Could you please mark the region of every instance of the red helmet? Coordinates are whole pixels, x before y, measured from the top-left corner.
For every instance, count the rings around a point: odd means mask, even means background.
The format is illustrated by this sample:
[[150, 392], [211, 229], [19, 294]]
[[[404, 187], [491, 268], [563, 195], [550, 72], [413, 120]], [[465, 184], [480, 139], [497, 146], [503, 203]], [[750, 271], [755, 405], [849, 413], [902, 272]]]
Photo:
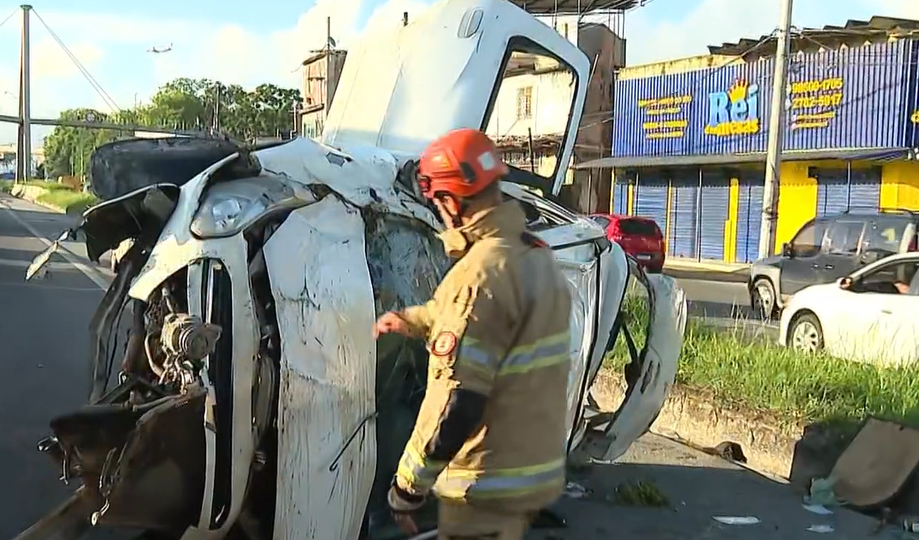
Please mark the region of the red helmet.
[[508, 168], [499, 155], [497, 147], [493, 141], [481, 131], [469, 128], [462, 128], [450, 132], [431, 143], [421, 156], [418, 172], [420, 189], [426, 198], [433, 198], [440, 193], [450, 194], [458, 198], [465, 198], [473, 196], [508, 174]]

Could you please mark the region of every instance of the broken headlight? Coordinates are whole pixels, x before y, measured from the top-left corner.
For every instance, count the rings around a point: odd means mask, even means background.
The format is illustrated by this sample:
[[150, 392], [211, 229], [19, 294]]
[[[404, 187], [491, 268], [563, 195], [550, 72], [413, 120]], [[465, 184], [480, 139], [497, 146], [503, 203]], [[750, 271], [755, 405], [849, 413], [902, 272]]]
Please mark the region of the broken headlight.
[[191, 224], [191, 233], [200, 238], [216, 238], [234, 236], [248, 227], [260, 218], [277, 209], [285, 207], [298, 206], [304, 203], [298, 199], [293, 189], [277, 176], [264, 175], [254, 178], [239, 179], [216, 185], [208, 190]]
[[191, 225], [192, 232], [197, 236], [204, 238], [234, 236], [268, 209], [267, 201], [261, 198], [250, 199], [237, 194], [233, 195], [216, 195], [208, 197], [201, 205]]

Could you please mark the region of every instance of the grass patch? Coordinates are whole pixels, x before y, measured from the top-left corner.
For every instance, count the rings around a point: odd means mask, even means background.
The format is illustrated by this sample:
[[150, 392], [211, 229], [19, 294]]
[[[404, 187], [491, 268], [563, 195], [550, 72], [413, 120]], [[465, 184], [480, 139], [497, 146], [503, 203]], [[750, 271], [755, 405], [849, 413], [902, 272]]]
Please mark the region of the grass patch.
[[37, 198], [38, 202], [58, 208], [67, 213], [81, 213], [90, 207], [98, 203], [100, 199], [89, 193], [81, 192], [70, 189], [53, 189], [44, 193]]
[[0, 180], [0, 192], [4, 193], [8, 193], [11, 191], [13, 183], [11, 180]]
[[78, 191], [72, 187], [62, 183], [52, 181], [36, 180], [29, 180], [24, 183], [24, 185], [38, 187], [42, 188], [49, 191], [67, 191], [74, 192]]
[[[750, 342], [742, 338], [739, 331], [723, 330], [707, 327], [694, 318], [688, 322], [676, 379], [677, 384], [707, 392], [724, 405], [769, 412], [789, 422], [822, 423], [853, 426], [870, 415], [919, 427], [919, 367], [882, 367], [835, 358], [822, 354], [806, 354], [768, 342]], [[633, 292], [627, 299], [624, 309], [628, 317], [626, 323], [639, 348], [644, 344], [648, 312], [647, 297]], [[619, 370], [628, 362], [629, 356], [624, 340], [620, 339], [605, 361], [606, 368]]]

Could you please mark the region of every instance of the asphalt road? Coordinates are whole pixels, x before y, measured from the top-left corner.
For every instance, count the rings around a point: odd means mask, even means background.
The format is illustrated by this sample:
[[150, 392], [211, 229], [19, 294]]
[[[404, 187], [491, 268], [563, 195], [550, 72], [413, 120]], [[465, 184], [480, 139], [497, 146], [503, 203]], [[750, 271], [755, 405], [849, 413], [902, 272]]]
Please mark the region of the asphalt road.
[[666, 268], [664, 273], [675, 278], [686, 293], [690, 316], [705, 320], [710, 325], [737, 331], [748, 338], [759, 338], [775, 341], [778, 337], [778, 327], [776, 321], [764, 322], [753, 313], [750, 307], [749, 294], [746, 287], [746, 273], [740, 274], [719, 273], [707, 271], [670, 270]]
[[58, 480], [59, 474], [51, 460], [36, 451], [36, 443], [49, 433], [48, 423], [55, 415], [65, 413], [84, 403], [88, 388], [88, 322], [104, 291], [60, 255], [54, 255], [51, 277], [40, 282], [26, 283], [24, 277], [29, 261], [47, 246], [36, 236], [53, 237], [72, 223], [72, 218], [47, 212], [42, 208], [0, 194], [0, 345], [0, 425], [3, 435], [0, 439], [0, 476], [4, 488], [0, 493], [0, 538], [9, 539], [67, 496], [68, 491]]
[[[528, 540], [731, 540], [813, 540], [822, 536], [833, 540], [877, 539], [884, 540], [901, 538], [900, 532], [889, 528], [873, 536], [876, 520], [847, 510], [834, 509], [834, 515], [818, 516], [802, 508], [802, 495], [787, 485], [760, 475], [739, 466], [655, 435], [646, 435], [629, 449], [624, 457], [613, 465], [596, 465], [581, 475], [568, 478], [587, 490], [582, 498], [564, 497], [557, 507], [569, 525], [563, 530], [535, 530], [528, 536]], [[653, 486], [666, 498], [666, 507], [625, 506], [615, 497], [616, 489], [624, 484], [638, 482]], [[725, 525], [715, 521], [714, 517], [755, 517], [760, 523], [746, 525]], [[815, 525], [830, 525], [834, 532], [821, 534], [806, 530]]]
[[[28, 284], [22, 280], [29, 261], [47, 245], [38, 237], [53, 238], [73, 221], [69, 217], [52, 214], [41, 208], [0, 194], [0, 360], [0, 429], [0, 476], [5, 484], [0, 496], [0, 539], [10, 539], [67, 496], [68, 490], [57, 480], [58, 474], [51, 462], [35, 450], [35, 443], [48, 433], [49, 419], [83, 404], [88, 387], [87, 325], [93, 310], [103, 293], [99, 286], [61, 256], [56, 254], [50, 279]], [[784, 540], [809, 539], [816, 533], [805, 531], [812, 524], [830, 524], [836, 529], [831, 538], [846, 539], [888, 538], [884, 535], [870, 536], [874, 520], [845, 510], [828, 517], [812, 515], [801, 508], [801, 495], [783, 485], [706, 454], [650, 434], [637, 443], [616, 465], [596, 465], [570, 479], [588, 490], [584, 498], [563, 497], [557, 508], [568, 521], [566, 529], [536, 530], [528, 536], [533, 540], [606, 540], [610, 538], [633, 540], [707, 539]], [[615, 487], [628, 480], [643, 480], [656, 485], [669, 501], [668, 508], [628, 507], [614, 502]], [[733, 289], [706, 285], [683, 284], [692, 297], [719, 298], [726, 302]], [[712, 516], [755, 516], [762, 522], [755, 525], [720, 525]], [[97, 282], [105, 279], [89, 271]], [[79, 254], [80, 246], [67, 244]]]

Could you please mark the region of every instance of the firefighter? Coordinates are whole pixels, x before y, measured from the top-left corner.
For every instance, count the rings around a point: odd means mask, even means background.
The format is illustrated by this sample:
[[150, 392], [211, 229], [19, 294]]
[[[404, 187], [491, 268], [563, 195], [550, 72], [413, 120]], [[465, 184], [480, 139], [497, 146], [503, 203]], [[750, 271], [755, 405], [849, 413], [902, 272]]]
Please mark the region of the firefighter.
[[482, 131], [460, 128], [431, 143], [420, 159], [418, 179], [422, 193], [434, 203], [447, 227], [440, 237], [449, 256], [457, 259], [427, 304], [384, 314], [375, 325], [374, 336], [392, 332], [425, 339], [430, 353], [427, 389], [414, 429], [402, 456], [387, 499], [397, 523], [407, 535], [418, 532], [412, 516], [432, 492], [440, 499], [438, 533], [441, 540], [475, 539], [520, 540], [538, 511], [558, 498], [565, 486], [567, 385], [570, 361], [570, 290], [548, 246], [525, 230], [525, 215], [517, 201], [504, 202], [498, 182], [509, 173], [494, 144]]

